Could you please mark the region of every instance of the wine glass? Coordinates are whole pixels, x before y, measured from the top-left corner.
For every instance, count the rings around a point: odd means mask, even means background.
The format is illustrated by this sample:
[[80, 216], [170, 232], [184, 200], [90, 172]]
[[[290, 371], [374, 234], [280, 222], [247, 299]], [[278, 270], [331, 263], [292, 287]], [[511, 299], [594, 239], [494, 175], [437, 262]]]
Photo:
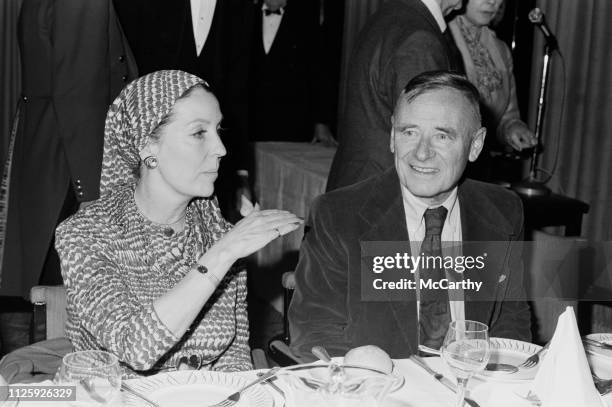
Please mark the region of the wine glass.
[[446, 363], [457, 378], [458, 385], [457, 400], [454, 407], [462, 407], [464, 404], [465, 393], [468, 381], [473, 374], [483, 370], [487, 365], [490, 355], [490, 346], [488, 329], [487, 325], [476, 321], [466, 320], [457, 320], [451, 322], [441, 349], [442, 358]]
[[121, 385], [121, 371], [118, 359], [115, 355], [101, 350], [88, 350], [69, 353], [63, 357], [62, 364], [55, 378], [55, 382], [60, 385], [71, 386], [76, 386], [76, 398], [77, 404], [96, 405], [106, 405], [119, 393]]

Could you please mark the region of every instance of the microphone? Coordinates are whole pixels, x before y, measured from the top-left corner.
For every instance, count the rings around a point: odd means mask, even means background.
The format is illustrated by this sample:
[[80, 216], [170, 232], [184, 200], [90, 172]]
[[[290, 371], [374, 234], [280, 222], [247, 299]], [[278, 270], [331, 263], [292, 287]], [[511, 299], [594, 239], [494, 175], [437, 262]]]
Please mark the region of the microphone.
[[558, 44], [556, 38], [552, 33], [546, 22], [544, 14], [540, 9], [536, 7], [530, 11], [528, 15], [528, 19], [541, 30], [546, 40], [549, 47], [554, 50], [558, 48]]

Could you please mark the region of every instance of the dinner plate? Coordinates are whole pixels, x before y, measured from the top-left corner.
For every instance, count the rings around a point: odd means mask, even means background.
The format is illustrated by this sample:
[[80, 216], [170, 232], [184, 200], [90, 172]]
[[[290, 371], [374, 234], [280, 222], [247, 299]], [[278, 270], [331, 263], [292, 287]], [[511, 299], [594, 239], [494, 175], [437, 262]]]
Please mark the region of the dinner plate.
[[[312, 367], [304, 369], [315, 379], [322, 382], [328, 382], [329, 378], [328, 365], [321, 362], [316, 362], [310, 366]], [[387, 392], [392, 393], [402, 388], [405, 383], [405, 378], [397, 369], [396, 365], [394, 363], [392, 371], [388, 376], [394, 381]], [[344, 357], [333, 357], [332, 360], [339, 364], [343, 364], [344, 361]], [[346, 368], [345, 371], [349, 376], [352, 370], [360, 370], [356, 368]], [[296, 371], [290, 367], [286, 370], [292, 371], [290, 370]], [[372, 373], [375, 375], [378, 373]]]
[[[499, 363], [508, 364], [514, 366], [518, 366], [526, 360], [526, 359], [540, 350], [541, 346], [526, 342], [511, 339], [494, 337], [490, 339], [491, 355], [488, 363]], [[538, 369], [538, 364], [530, 368], [519, 368], [517, 372], [512, 373], [500, 371], [482, 371], [477, 375], [482, 379], [490, 379], [502, 381], [511, 381], [532, 380], [535, 376]]]
[[[600, 347], [594, 346], [588, 346], [585, 343], [585, 349], [589, 353], [608, 359], [612, 359], [612, 349], [605, 349]], [[612, 345], [612, 334], [606, 333], [594, 333], [586, 336], [588, 338], [600, 342], [605, 342]]]
[[[208, 406], [220, 402], [231, 394], [248, 384], [250, 380], [236, 374], [211, 371], [196, 371], [183, 371], [164, 373], [144, 378], [131, 380], [127, 383], [135, 390], [163, 407], [199, 407]], [[253, 386], [242, 393], [239, 402], [234, 405], [237, 407], [272, 407], [274, 403], [273, 397], [261, 386]], [[145, 401], [128, 392], [123, 392], [124, 407], [150, 407]]]

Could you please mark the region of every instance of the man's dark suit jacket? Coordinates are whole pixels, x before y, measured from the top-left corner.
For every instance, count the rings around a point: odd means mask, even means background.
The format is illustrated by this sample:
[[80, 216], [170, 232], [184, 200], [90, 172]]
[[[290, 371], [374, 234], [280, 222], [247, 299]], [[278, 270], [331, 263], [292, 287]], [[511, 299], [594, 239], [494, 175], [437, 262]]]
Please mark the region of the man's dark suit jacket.
[[108, 107], [126, 84], [137, 76], [136, 66], [116, 16], [111, 0], [90, 1], [74, 0], [29, 0], [22, 3], [17, 31], [20, 49], [22, 73], [22, 92], [11, 163], [8, 211], [4, 250], [1, 296], [27, 296], [31, 287], [38, 284], [46, 259], [48, 265], [57, 262], [57, 267], [48, 267], [53, 276], [48, 280], [59, 279], [59, 263], [55, 260], [50, 247], [58, 219], [71, 213], [69, 194], [80, 202], [98, 199], [104, 135], [104, 124]]
[[344, 110], [341, 114], [338, 128], [339, 146], [333, 161], [327, 184], [328, 191], [360, 181], [382, 172], [393, 164], [392, 155], [389, 150], [391, 118], [397, 98], [410, 79], [423, 72], [435, 70], [448, 70], [463, 71], [461, 57], [450, 35], [445, 38], [430, 11], [418, 0], [389, 0], [371, 17], [359, 36], [351, 57], [346, 87], [347, 93]]
[[285, 8], [281, 22], [269, 52], [265, 53], [262, 38], [263, 34], [262, 11], [258, 12], [255, 18], [253, 41], [252, 72], [250, 80], [252, 98], [251, 102], [250, 141], [290, 141], [303, 142], [312, 140], [314, 123], [329, 123], [333, 104], [331, 95], [324, 96], [326, 89], [331, 89], [329, 75], [324, 75], [322, 60], [323, 49], [320, 43], [319, 6], [317, 1], [290, 0]]
[[[405, 214], [399, 181], [395, 169], [391, 168], [382, 174], [351, 186], [327, 193], [316, 200], [311, 209], [307, 232], [300, 253], [300, 259], [295, 273], [296, 288], [289, 310], [291, 345], [293, 352], [308, 359], [312, 346], [323, 345], [334, 355], [340, 356], [353, 347], [369, 344], [376, 345], [388, 352], [392, 358], [405, 358], [417, 351], [417, 305], [414, 291], [407, 292], [406, 302], [387, 301], [367, 302], [361, 300], [361, 243], [368, 241], [409, 241]], [[465, 291], [465, 318], [489, 324], [491, 335], [530, 341], [530, 311], [525, 301], [502, 300], [524, 298], [522, 267], [520, 260], [523, 218], [521, 201], [515, 194], [500, 187], [466, 179], [458, 188], [463, 241], [486, 241], [508, 242], [503, 257], [487, 259], [492, 262], [486, 273], [478, 274], [479, 279], [495, 289], [495, 295], [479, 302], [480, 293]]]

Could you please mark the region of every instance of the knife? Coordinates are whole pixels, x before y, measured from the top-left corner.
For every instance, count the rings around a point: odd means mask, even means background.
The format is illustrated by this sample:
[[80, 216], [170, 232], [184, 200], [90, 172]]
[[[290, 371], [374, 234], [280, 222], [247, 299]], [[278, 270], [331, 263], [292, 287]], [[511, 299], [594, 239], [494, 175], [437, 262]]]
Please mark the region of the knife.
[[437, 372], [430, 368], [423, 359], [416, 355], [412, 355], [409, 360], [411, 360], [426, 371], [427, 373], [431, 375], [442, 384], [456, 394], [457, 390], [456, 385], [449, 379], [440, 373]]

